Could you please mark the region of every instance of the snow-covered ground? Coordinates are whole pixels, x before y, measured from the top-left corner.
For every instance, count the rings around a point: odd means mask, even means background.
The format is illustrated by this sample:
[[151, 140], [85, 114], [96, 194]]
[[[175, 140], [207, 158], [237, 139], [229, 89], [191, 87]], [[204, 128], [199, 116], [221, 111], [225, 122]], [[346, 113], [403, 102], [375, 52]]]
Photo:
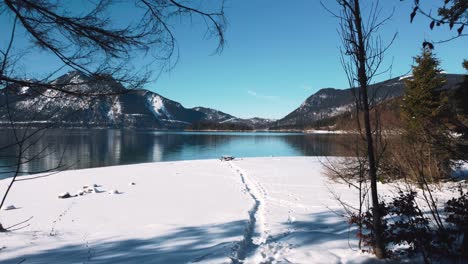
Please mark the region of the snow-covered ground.
[[353, 131], [337, 130], [318, 130], [313, 129], [309, 130], [306, 130], [305, 133], [312, 134], [353, 134], [358, 133], [357, 131]]
[[[233, 247], [241, 240], [246, 224], [246, 217], [251, 199], [240, 191], [241, 179], [229, 171], [220, 161], [170, 162], [67, 171], [49, 177], [17, 182], [7, 200], [7, 204], [12, 204], [20, 209], [0, 211], [0, 220], [5, 227], [25, 220], [32, 216], [34, 217], [22, 226], [30, 225], [22, 229], [12, 232], [0, 234], [0, 263], [17, 263], [25, 258], [27, 263], [184, 263], [198, 260], [214, 263], [229, 262]], [[58, 195], [68, 191], [72, 196], [82, 190], [84, 185], [89, 186], [98, 185], [97, 192], [66, 199], [58, 199]], [[7, 180], [2, 180], [0, 189], [2, 194], [6, 187]], [[109, 190], [118, 190], [121, 194], [108, 194]]]
[[[329, 181], [324, 174], [323, 159], [315, 157], [298, 157], [280, 158], [263, 158], [237, 159], [231, 161], [216, 160], [167, 162], [67, 171], [47, 177], [17, 182], [5, 205], [14, 205], [17, 209], [0, 211], [0, 221], [6, 227], [34, 217], [18, 226], [18, 230], [0, 234], [0, 263], [73, 263], [238, 263], [237, 259], [245, 259], [245, 263], [368, 263], [376, 260], [370, 255], [357, 252], [355, 235], [340, 214], [342, 209], [333, 197], [332, 192], [339, 195], [344, 200], [354, 203], [356, 199], [353, 189], [347, 185]], [[57, 198], [61, 194], [68, 191], [72, 196], [83, 191], [83, 186], [94, 191], [66, 199]], [[391, 186], [378, 184], [383, 193], [391, 191]], [[1, 180], [0, 193], [4, 193], [8, 180]]]
[[344, 218], [337, 215], [343, 209], [333, 197], [332, 192], [340, 194], [342, 199], [352, 202], [355, 198], [353, 191], [349, 186], [330, 181], [324, 174], [323, 164], [329, 161], [325, 159], [310, 157], [301, 157], [299, 158], [286, 158], [252, 159], [236, 160], [232, 162], [233, 166], [239, 168], [242, 174], [250, 178], [249, 187], [256, 192], [257, 199], [262, 202], [257, 214], [257, 245], [247, 259], [246, 263], [335, 263], [362, 262], [373, 260], [371, 255], [359, 253], [350, 249], [349, 245], [357, 246], [354, 234], [349, 232], [349, 227]]

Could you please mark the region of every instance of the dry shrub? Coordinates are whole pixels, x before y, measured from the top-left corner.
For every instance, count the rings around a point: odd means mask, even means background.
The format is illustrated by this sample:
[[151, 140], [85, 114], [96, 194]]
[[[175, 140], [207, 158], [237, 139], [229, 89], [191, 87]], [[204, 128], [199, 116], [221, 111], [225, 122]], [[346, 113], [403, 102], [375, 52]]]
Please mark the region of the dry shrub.
[[443, 169], [444, 163], [439, 160], [430, 147], [426, 144], [421, 142], [417, 143], [409, 144], [403, 140], [395, 140], [390, 146], [382, 162], [382, 171], [387, 181], [393, 181], [399, 179], [403, 179], [408, 181], [417, 183], [423, 180], [432, 183], [438, 182], [443, 179], [447, 176], [440, 173]]

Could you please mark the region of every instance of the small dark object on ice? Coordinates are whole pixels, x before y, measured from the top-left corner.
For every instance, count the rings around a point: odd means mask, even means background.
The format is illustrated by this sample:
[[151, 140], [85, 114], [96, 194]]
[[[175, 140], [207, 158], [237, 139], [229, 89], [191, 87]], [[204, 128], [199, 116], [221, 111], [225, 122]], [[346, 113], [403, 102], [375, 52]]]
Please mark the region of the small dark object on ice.
[[223, 161], [229, 161], [234, 160], [234, 157], [232, 156], [223, 156], [219, 159]]
[[73, 197], [75, 196], [70, 195], [70, 193], [68, 192], [64, 192], [66, 193], [59, 194], [58, 198], [60, 199], [64, 199]]
[[111, 190], [107, 192], [109, 193], [107, 194], [121, 194], [123, 193], [117, 190]]

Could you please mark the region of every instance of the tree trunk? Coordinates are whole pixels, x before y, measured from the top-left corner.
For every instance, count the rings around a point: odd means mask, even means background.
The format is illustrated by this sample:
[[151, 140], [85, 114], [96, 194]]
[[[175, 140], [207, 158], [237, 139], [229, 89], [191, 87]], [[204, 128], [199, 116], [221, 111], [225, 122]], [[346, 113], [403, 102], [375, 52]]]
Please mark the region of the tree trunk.
[[369, 104], [367, 91], [368, 85], [368, 79], [366, 71], [366, 53], [362, 25], [361, 13], [360, 11], [359, 0], [354, 0], [354, 12], [355, 24], [358, 37], [357, 49], [358, 69], [358, 81], [360, 86], [361, 102], [363, 107], [364, 117], [365, 132], [367, 147], [369, 170], [369, 174], [371, 182], [372, 212], [373, 218], [374, 239], [375, 241], [374, 249], [375, 255], [379, 258], [385, 258], [385, 248], [382, 236], [383, 232], [381, 222], [381, 212], [379, 205], [377, 187], [377, 173], [372, 133], [371, 129], [369, 109]]
[[465, 230], [464, 235], [464, 236], [461, 248], [461, 254], [463, 258], [468, 258], [468, 230]]

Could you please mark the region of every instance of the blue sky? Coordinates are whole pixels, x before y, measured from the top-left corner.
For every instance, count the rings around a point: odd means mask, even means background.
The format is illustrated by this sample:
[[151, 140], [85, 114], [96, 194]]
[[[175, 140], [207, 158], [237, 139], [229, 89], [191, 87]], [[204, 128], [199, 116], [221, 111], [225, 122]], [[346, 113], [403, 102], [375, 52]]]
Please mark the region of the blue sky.
[[[186, 107], [204, 106], [214, 108], [239, 117], [252, 117], [281, 118], [296, 108], [309, 96], [323, 87], [348, 88], [346, 77], [341, 67], [339, 49], [341, 43], [337, 32], [338, 21], [323, 9], [318, 0], [227, 0], [225, 12], [229, 23], [226, 33], [227, 45], [222, 53], [213, 55], [217, 40], [204, 38], [205, 30], [202, 23], [194, 19], [191, 26], [187, 21], [173, 25], [180, 51], [180, 58], [175, 68], [168, 72], [164, 72], [153, 82], [147, 84], [146, 88], [181, 103]], [[447, 38], [454, 34], [446, 28], [430, 30], [428, 26], [430, 21], [421, 16], [417, 16], [413, 24], [408, 23], [412, 0], [385, 0], [381, 2], [384, 14], [389, 14], [395, 7], [395, 13], [393, 17], [380, 32], [384, 40], [388, 40], [394, 33], [398, 33], [398, 37], [386, 56], [386, 66], [393, 62], [392, 71], [379, 77], [376, 81], [408, 73], [413, 62], [413, 57], [419, 53], [423, 39], [438, 40]], [[461, 66], [462, 58], [468, 58], [467, 48], [468, 38], [462, 38], [443, 44], [437, 45], [435, 51], [441, 62], [441, 67], [446, 71], [452, 73], [466, 73]], [[41, 71], [48, 60], [38, 53], [25, 68], [29, 71]], [[333, 10], [338, 10], [334, 0], [322, 1]], [[426, 0], [425, 3], [436, 4], [441, 0]], [[119, 10], [124, 14], [131, 15], [131, 11]]]

